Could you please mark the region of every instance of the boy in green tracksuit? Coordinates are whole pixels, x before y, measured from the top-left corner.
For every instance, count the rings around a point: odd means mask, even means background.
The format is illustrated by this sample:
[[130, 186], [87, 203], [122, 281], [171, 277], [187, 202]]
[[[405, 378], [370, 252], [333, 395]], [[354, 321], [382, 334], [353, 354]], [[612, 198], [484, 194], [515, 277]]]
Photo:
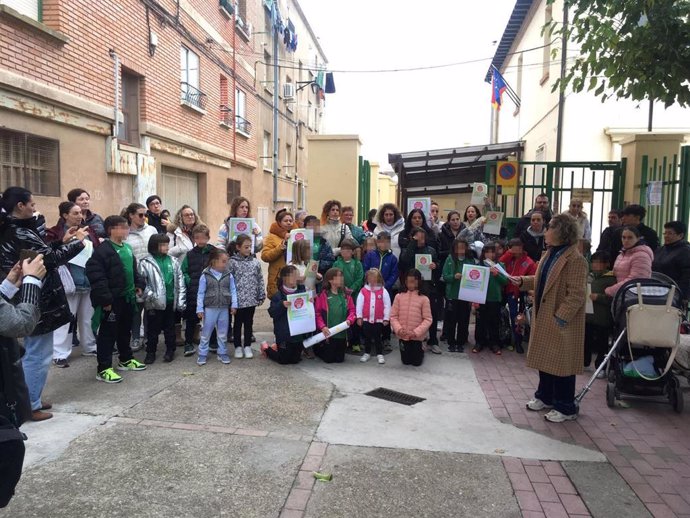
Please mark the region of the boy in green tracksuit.
[[[333, 264], [333, 268], [337, 268], [343, 272], [345, 292], [352, 297], [355, 302], [363, 285], [364, 277], [363, 263], [354, 257], [354, 252], [359, 245], [352, 239], [346, 239], [341, 243], [340, 250], [340, 255]], [[350, 345], [353, 352], [362, 352], [362, 338], [359, 326], [351, 326], [348, 331]]]
[[450, 310], [447, 316], [449, 320], [447, 330], [448, 352], [464, 352], [464, 346], [467, 342], [469, 335], [469, 325], [471, 306], [469, 302], [458, 299], [463, 267], [466, 264], [477, 265], [467, 241], [458, 237], [452, 244], [451, 252], [444, 264], [441, 277], [446, 284], [446, 298], [450, 303]]
[[[500, 339], [499, 335], [501, 307], [503, 306], [503, 288], [508, 282], [508, 278], [500, 274], [495, 266], [491, 267], [486, 299], [485, 303], [478, 306], [475, 330], [475, 346], [471, 351], [478, 354], [487, 344], [495, 355], [501, 355]], [[496, 252], [496, 244], [488, 243], [483, 247], [480, 265], [489, 266], [497, 261]], [[505, 267], [499, 261], [498, 265]]]
[[[588, 279], [591, 289], [590, 297], [593, 307], [593, 313], [586, 313], [585, 334], [585, 345], [584, 366], [589, 367], [593, 353], [597, 354], [595, 361], [595, 368], [600, 366], [608, 350], [609, 338], [613, 325], [613, 318], [611, 312], [612, 298], [605, 294], [605, 288], [613, 285], [617, 282], [614, 274], [609, 269], [609, 256], [607, 252], [601, 251], [594, 253], [591, 257], [591, 272]], [[602, 379], [605, 375], [603, 370], [598, 376]]]

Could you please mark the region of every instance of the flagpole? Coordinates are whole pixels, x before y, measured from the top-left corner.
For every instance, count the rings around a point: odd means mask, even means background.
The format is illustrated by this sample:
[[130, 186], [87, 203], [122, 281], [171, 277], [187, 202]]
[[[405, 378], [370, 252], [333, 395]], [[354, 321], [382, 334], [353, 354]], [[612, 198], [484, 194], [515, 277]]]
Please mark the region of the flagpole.
[[494, 144], [494, 109], [492, 105], [490, 109], [491, 109], [490, 116], [491, 114], [490, 121], [490, 135], [489, 144]]

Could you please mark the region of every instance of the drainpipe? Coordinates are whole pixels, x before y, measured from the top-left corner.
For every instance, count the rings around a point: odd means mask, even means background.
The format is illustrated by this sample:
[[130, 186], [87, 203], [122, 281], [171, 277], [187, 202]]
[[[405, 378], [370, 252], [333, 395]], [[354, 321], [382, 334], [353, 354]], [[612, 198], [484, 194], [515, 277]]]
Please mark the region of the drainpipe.
[[118, 134], [119, 104], [119, 75], [120, 61], [115, 51], [111, 48], [109, 52], [110, 57], [114, 60], [114, 95], [115, 99], [114, 106], [114, 121], [112, 129], [112, 136], [116, 138]]
[[[236, 93], [236, 12], [233, 11], [232, 21], [231, 19], [232, 27], [232, 32], [233, 36], [232, 41], [233, 52], [232, 71], [233, 90], [231, 94], [233, 97], [232, 104], [234, 109], [231, 115], [233, 122], [232, 126], [233, 130], [233, 159], [236, 163], [236, 141], [237, 109], [236, 102], [237, 98]], [[230, 100], [228, 98], [228, 105]]]
[[[567, 58], [567, 47], [568, 39], [566, 33], [569, 21], [568, 16], [568, 1], [566, 0], [563, 5], [562, 34], [561, 65], [560, 63], [560, 79], [561, 81], [559, 90], [558, 111], [557, 133], [556, 140], [556, 162], [561, 162], [562, 148], [563, 124], [564, 115], [565, 95], [564, 90], [562, 86], [566, 76]], [[560, 186], [561, 178], [561, 167], [556, 167], [556, 177], [554, 183], [555, 188]], [[559, 191], [555, 191], [554, 200], [552, 200], [554, 207], [558, 207], [559, 200], [557, 199]]]
[[[273, 84], [273, 200], [274, 210], [277, 210], [278, 196], [278, 123], [279, 111], [278, 100], [279, 78], [278, 55], [278, 30], [276, 20], [272, 20], [274, 21], [272, 33], [273, 39], [273, 73], [274, 77]], [[276, 15], [277, 17], [277, 8]]]

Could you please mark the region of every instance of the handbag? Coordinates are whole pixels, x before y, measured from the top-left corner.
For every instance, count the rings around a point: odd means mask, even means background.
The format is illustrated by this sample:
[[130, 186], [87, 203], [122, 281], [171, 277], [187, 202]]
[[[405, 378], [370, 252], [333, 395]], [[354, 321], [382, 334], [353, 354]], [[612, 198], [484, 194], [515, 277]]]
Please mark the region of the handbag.
[[31, 407], [28, 389], [25, 381], [23, 369], [21, 365], [21, 350], [19, 344], [13, 339], [2, 337], [0, 343], [0, 415], [8, 419], [14, 426], [18, 428], [31, 417]]
[[58, 267], [58, 272], [66, 295], [70, 295], [76, 293], [76, 288], [75, 284], [68, 267], [66, 265], [62, 265]]

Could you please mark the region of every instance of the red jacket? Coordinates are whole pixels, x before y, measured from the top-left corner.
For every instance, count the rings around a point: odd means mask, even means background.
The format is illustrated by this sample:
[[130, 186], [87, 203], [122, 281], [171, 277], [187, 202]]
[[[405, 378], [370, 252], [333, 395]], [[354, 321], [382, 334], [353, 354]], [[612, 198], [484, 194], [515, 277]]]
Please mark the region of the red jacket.
[[418, 291], [406, 291], [398, 294], [394, 300], [391, 312], [391, 324], [393, 332], [398, 336], [402, 326], [412, 332], [413, 336], [412, 340], [420, 341], [425, 338], [432, 323], [432, 316], [428, 296], [420, 295]]
[[[324, 289], [317, 297], [315, 303], [315, 313], [317, 330], [321, 330], [324, 327], [328, 327], [327, 322], [327, 317], [329, 309], [328, 304], [328, 291]], [[356, 318], [355, 307], [350, 295], [345, 295], [347, 303], [347, 315], [346, 319], [350, 326], [353, 324]]]
[[[57, 242], [62, 243], [65, 233], [65, 223], [63, 219], [59, 217], [58, 223], [53, 227], [49, 228], [46, 232], [46, 237], [45, 239], [46, 243]], [[90, 240], [95, 248], [101, 243], [95, 231], [91, 226], [87, 226], [86, 229]]]
[[[505, 270], [512, 276], [533, 276], [536, 272], [536, 264], [527, 254], [523, 252], [522, 256], [516, 258], [510, 251], [506, 251], [498, 260], [505, 265]], [[510, 283], [508, 283], [505, 288], [506, 294], [510, 295], [519, 296], [520, 288]]]

